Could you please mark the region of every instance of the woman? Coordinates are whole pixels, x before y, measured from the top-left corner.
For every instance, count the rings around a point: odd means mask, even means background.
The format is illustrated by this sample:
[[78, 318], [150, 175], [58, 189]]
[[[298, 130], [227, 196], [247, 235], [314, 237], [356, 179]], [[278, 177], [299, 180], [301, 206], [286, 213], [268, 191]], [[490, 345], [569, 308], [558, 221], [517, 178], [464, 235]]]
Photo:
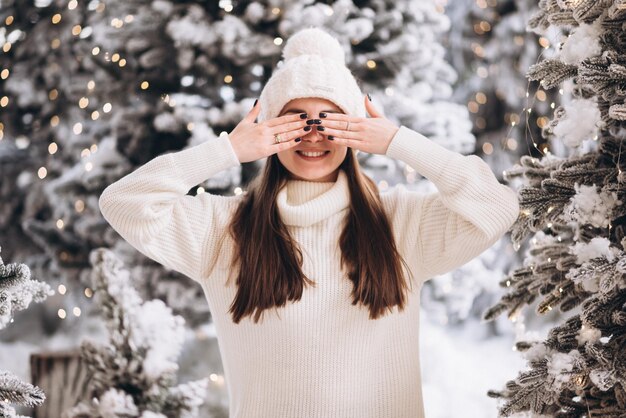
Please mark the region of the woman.
[[[344, 61], [344, 53], [336, 39], [320, 29], [310, 27], [293, 35], [284, 46], [284, 61], [269, 80], [252, 110], [229, 134], [181, 151], [159, 156], [105, 189], [99, 201], [103, 215], [119, 234], [145, 255], [201, 283], [215, 323], [229, 393], [231, 418], [282, 417], [423, 417], [419, 356], [419, 293], [424, 280], [463, 265], [496, 242], [516, 220], [519, 210], [516, 192], [498, 182], [488, 165], [477, 156], [464, 156], [443, 148], [405, 126], [397, 127], [382, 115], [362, 93]], [[402, 160], [435, 184], [439, 192], [425, 195], [399, 187], [380, 194], [375, 183], [361, 171], [355, 154], [357, 150]], [[237, 196], [186, 195], [189, 189], [226, 168], [267, 157], [264, 169], [245, 193]]]

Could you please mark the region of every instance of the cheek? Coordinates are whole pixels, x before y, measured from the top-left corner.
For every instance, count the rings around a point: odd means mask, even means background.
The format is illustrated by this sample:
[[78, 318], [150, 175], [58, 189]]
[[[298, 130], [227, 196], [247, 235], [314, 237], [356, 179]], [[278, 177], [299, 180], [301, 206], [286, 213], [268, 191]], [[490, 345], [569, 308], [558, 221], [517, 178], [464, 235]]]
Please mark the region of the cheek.
[[286, 151], [283, 151], [276, 153], [277, 157], [282, 164], [285, 165], [288, 161], [292, 159], [292, 157], [288, 154], [288, 150], [284, 150]]
[[337, 147], [335, 151], [336, 158], [341, 161], [343, 161], [347, 155], [348, 149], [346, 146], [340, 146], [342, 147]]

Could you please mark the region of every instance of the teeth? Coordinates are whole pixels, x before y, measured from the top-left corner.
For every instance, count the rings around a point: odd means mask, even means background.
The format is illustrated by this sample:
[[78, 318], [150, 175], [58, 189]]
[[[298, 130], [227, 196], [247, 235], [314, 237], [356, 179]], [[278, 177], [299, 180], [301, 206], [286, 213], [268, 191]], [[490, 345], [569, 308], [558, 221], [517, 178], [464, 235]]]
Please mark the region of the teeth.
[[317, 157], [325, 154], [327, 152], [305, 152], [299, 151], [302, 155], [310, 157]]

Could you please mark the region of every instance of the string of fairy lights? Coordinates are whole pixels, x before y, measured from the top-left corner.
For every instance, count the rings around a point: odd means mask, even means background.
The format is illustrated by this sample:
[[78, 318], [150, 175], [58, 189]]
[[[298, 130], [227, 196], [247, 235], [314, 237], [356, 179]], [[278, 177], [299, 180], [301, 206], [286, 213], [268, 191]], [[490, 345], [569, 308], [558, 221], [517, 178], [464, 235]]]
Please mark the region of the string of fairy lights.
[[[579, 388], [584, 388], [588, 382], [589, 370], [584, 370], [572, 376], [571, 381]], [[542, 100], [539, 96], [535, 95], [529, 104], [530, 94], [529, 92], [530, 82], [528, 82], [526, 93], [526, 105], [519, 114], [526, 112], [530, 115], [536, 99]], [[551, 155], [546, 143], [540, 149], [532, 136], [529, 141], [526, 136], [526, 141], [530, 151], [530, 142], [533, 146], [540, 153], [542, 157]], [[620, 167], [621, 159], [622, 140], [620, 144], [616, 166], [618, 174], [617, 191], [616, 195], [619, 195], [620, 182], [619, 177], [623, 173]], [[564, 291], [563, 286], [558, 286], [549, 294], [554, 297], [554, 303], [558, 301]], [[546, 38], [541, 37], [540, 42], [544, 49], [537, 59], [537, 63], [540, 61], [546, 49], [550, 48], [550, 43]], [[511, 322], [517, 322], [521, 314], [522, 307], [511, 313], [508, 317]], [[589, 405], [584, 391], [571, 399], [576, 402], [585, 401], [588, 409]], [[569, 4], [570, 8], [574, 8], [578, 6], [582, 0], [565, 0], [564, 4]], [[540, 313], [546, 313], [553, 310], [551, 303], [547, 303], [540, 311]], [[607, 219], [608, 224], [607, 231], [609, 238], [610, 236], [612, 225], [610, 216]], [[532, 131], [528, 125], [528, 119], [526, 119], [526, 128], [525, 132], [532, 135]], [[522, 333], [525, 329], [525, 324], [521, 322], [517, 325]], [[559, 42], [553, 42], [559, 51], [563, 43], [563, 41]], [[529, 216], [531, 212], [522, 209], [521, 214], [525, 216]], [[550, 213], [554, 210], [554, 206], [549, 206], [546, 212]], [[515, 251], [519, 250], [520, 246], [517, 242], [514, 246]], [[537, 238], [531, 238], [532, 244], [537, 244]], [[558, 91], [560, 95], [564, 95], [564, 91], [562, 87]], [[597, 134], [590, 138], [594, 141], [598, 140]], [[561, 281], [563, 281], [563, 271], [559, 270]], [[557, 235], [556, 240], [561, 243], [562, 237]], [[580, 330], [585, 330], [587, 326], [583, 323]], [[511, 121], [511, 130], [515, 125], [516, 121]], [[505, 286], [510, 287], [511, 283], [508, 279]], [[552, 228], [552, 222], [548, 222], [546, 226]], [[547, 257], [547, 263], [552, 262], [551, 257]], [[555, 109], [554, 101], [550, 106], [551, 109]], [[531, 264], [529, 267], [532, 272], [535, 266]], [[517, 352], [517, 347], [513, 345], [512, 350]], [[506, 171], [502, 174], [506, 175]]]
[[[524, 116], [527, 126], [526, 133], [533, 133], [528, 124], [528, 117], [532, 110], [532, 106], [527, 106], [518, 113], [506, 112], [504, 116], [504, 122], [512, 128], [518, 125]], [[488, 97], [482, 92], [477, 92], [474, 98], [468, 102], [467, 106], [470, 113], [475, 114], [480, 113], [480, 106], [487, 104]], [[497, 64], [492, 64], [488, 67], [480, 64], [476, 70], [477, 77], [485, 79], [497, 72]], [[512, 129], [508, 130], [501, 143], [501, 149], [508, 149], [515, 151], [518, 147], [517, 139], [510, 136]], [[489, 21], [481, 20], [473, 25], [474, 32], [479, 36], [491, 32], [492, 26]], [[490, 7], [496, 13], [493, 19], [498, 21], [499, 17], [495, 11], [498, 0], [476, 0], [476, 6], [482, 9]], [[485, 51], [479, 42], [471, 42], [470, 48], [477, 58], [485, 58]], [[533, 107], [535, 99], [544, 102], [548, 99], [547, 92], [539, 88], [534, 94]], [[512, 37], [513, 44], [518, 47], [523, 47], [527, 41], [523, 35], [519, 34]], [[482, 145], [482, 152], [486, 155], [492, 154], [494, 150], [493, 144], [486, 140]], [[476, 128], [480, 131], [486, 127], [486, 120], [479, 115], [474, 122]], [[517, 93], [520, 98], [529, 97], [530, 82], [524, 90], [520, 85], [517, 89]], [[544, 50], [549, 49], [552, 43], [542, 35], [537, 41]], [[542, 128], [549, 122], [549, 118], [545, 116], [539, 116], [536, 121], [538, 128]], [[533, 145], [542, 155], [548, 147], [547, 143], [541, 144], [542, 150], [534, 140]], [[503, 93], [496, 88], [496, 96], [503, 100]], [[551, 102], [550, 107], [555, 109], [555, 103]]]
[[[575, 373], [571, 379], [575, 386], [581, 389], [586, 387], [589, 377], [589, 370], [585, 369], [580, 372]], [[621, 157], [622, 141], [620, 141], [616, 166], [618, 175], [617, 184], [617, 191], [615, 195], [619, 196], [620, 182], [620, 177], [622, 173], [621, 167]], [[589, 404], [585, 396], [585, 392], [582, 391], [571, 399], [576, 402], [584, 400], [589, 414], [591, 415], [589, 408]], [[564, 4], [568, 4], [571, 9], [575, 8], [580, 4], [582, 0], [564, 0]], [[563, 288], [560, 286], [550, 293], [557, 301], [563, 292]], [[534, 147], [541, 152], [542, 157], [551, 154], [547, 146], [543, 150], [538, 148], [534, 140], [532, 142]], [[512, 322], [516, 322], [521, 313], [521, 309], [508, 316]], [[527, 86], [527, 104], [523, 111], [531, 112], [532, 104], [528, 105], [528, 101], [529, 95]], [[612, 225], [610, 216], [607, 219], [608, 224], [607, 231], [608, 236], [610, 236]], [[554, 310], [549, 302], [541, 312], [544, 313]], [[531, 215], [527, 209], [520, 212], [526, 216]], [[546, 212], [550, 213], [555, 207], [549, 206]], [[525, 324], [518, 324], [522, 331], [525, 329]], [[584, 322], [581, 326], [581, 330], [585, 330], [587, 327]], [[590, 138], [594, 141], [598, 140], [597, 134]], [[557, 235], [556, 240], [561, 243], [562, 237]], [[563, 42], [558, 42], [557, 49], [561, 48]], [[558, 94], [562, 95], [565, 93], [561, 87]], [[553, 223], [548, 222], [546, 227], [551, 228]], [[560, 269], [560, 277], [563, 281], [563, 271]], [[537, 239], [533, 238], [532, 243], [537, 245]], [[534, 270], [534, 265], [529, 265], [530, 271]], [[603, 337], [600, 340], [608, 341], [608, 337]], [[553, 102], [550, 107], [554, 110], [555, 106]], [[513, 345], [512, 350], [516, 351], [517, 347]], [[519, 250], [519, 245], [516, 245], [515, 251]], [[551, 258], [547, 258], [548, 263], [552, 262]], [[510, 281], [507, 281], [505, 285], [510, 286]], [[541, 55], [537, 61], [541, 60]]]
[[[536, 94], [530, 99], [530, 88], [531, 82], [528, 80], [525, 94], [526, 104], [518, 114], [516, 120], [511, 121], [507, 137], [511, 131], [517, 124], [525, 113], [530, 114], [535, 104], [535, 100], [545, 101], [545, 92], [541, 90], [537, 90], [543, 95]], [[529, 156], [531, 151], [530, 144], [539, 152], [542, 157], [551, 154], [546, 143], [540, 149], [532, 136], [532, 130], [529, 125], [529, 120], [525, 117], [526, 125], [526, 129], [524, 130], [526, 143], [528, 148]], [[536, 63], [541, 61], [545, 52], [553, 43], [559, 50], [563, 42], [551, 42], [543, 36], [539, 38], [539, 44], [544, 48], [537, 58]], [[522, 307], [508, 315], [508, 319], [514, 323], [518, 322], [522, 311]], [[536, 122], [541, 129], [549, 120], [547, 117], [543, 116]], [[518, 251], [521, 247], [519, 243], [513, 243], [513, 250]], [[521, 210], [521, 214], [528, 217], [531, 213], [527, 210]], [[522, 332], [525, 328], [525, 324], [521, 321], [518, 326]], [[555, 102], [551, 102], [550, 108], [554, 110], [556, 106]], [[532, 238], [531, 241], [533, 245], [537, 244], [537, 238]], [[511, 281], [507, 279], [506, 284], [507, 288], [511, 286]], [[547, 211], [549, 213], [555, 208], [550, 205]], [[559, 91], [560, 96], [564, 94], [562, 87]], [[534, 270], [534, 265], [529, 265], [530, 271]], [[560, 242], [563, 239], [558, 235], [556, 239]], [[517, 351], [516, 345], [512, 345], [512, 350]], [[547, 224], [548, 228], [553, 227], [551, 222]], [[558, 292], [562, 294], [563, 290], [560, 286]], [[506, 169], [502, 176], [506, 178]], [[552, 310], [552, 307], [548, 305], [548, 310]], [[546, 261], [551, 262], [550, 257]], [[535, 157], [532, 161], [536, 161]]]

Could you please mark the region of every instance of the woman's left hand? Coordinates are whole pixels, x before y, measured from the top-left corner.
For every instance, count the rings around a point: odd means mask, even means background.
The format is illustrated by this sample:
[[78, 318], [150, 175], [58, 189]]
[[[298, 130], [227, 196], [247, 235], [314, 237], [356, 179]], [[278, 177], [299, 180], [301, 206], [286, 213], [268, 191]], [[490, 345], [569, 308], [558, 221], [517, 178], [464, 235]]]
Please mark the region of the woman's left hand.
[[335, 143], [347, 146], [364, 152], [385, 155], [391, 141], [399, 127], [387, 119], [376, 109], [368, 98], [364, 95], [365, 106], [367, 113], [372, 117], [357, 117], [339, 113], [327, 113], [320, 126], [324, 127], [322, 133]]

